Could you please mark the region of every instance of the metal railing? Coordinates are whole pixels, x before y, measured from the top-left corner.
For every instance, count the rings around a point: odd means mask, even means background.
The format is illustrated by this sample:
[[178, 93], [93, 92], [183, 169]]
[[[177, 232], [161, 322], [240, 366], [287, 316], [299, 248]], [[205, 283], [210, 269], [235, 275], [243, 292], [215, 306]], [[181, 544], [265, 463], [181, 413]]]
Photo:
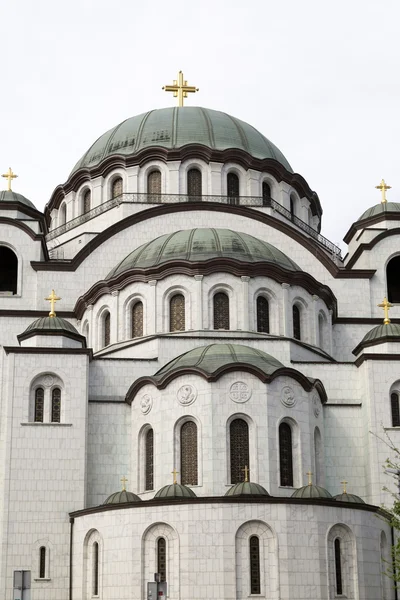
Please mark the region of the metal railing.
[[319, 243], [324, 249], [336, 257], [341, 258], [341, 249], [309, 225], [294, 215], [288, 210], [271, 198], [265, 198], [257, 196], [244, 196], [234, 197], [211, 195], [192, 196], [181, 194], [159, 194], [137, 193], [125, 193], [106, 202], [54, 229], [46, 236], [46, 240], [49, 241], [102, 214], [122, 204], [149, 204], [209, 202], [251, 207], [269, 207], [281, 215]]

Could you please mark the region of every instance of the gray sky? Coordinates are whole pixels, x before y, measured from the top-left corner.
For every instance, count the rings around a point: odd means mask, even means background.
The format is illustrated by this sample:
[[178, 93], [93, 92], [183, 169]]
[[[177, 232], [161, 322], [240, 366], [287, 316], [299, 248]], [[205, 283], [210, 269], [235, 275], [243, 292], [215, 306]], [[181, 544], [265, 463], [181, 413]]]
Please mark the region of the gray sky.
[[400, 6], [398, 0], [338, 0], [330, 3], [319, 0], [203, 0], [199, 2], [155, 0], [147, 3], [136, 0], [70, 0], [63, 2], [44, 0], [0, 0], [3, 15], [0, 48], [3, 87], [0, 99], [0, 169], [3, 174], [10, 165], [19, 176], [12, 186], [42, 210], [56, 185], [64, 182], [75, 163], [99, 135], [124, 119], [147, 110], [175, 105], [172, 95], [162, 91], [161, 86], [172, 82], [181, 68], [189, 84], [198, 86], [200, 91], [186, 103], [225, 111], [252, 124], [280, 148], [291, 164], [319, 195], [324, 212], [322, 233], [335, 242], [340, 241], [352, 222], [368, 207], [380, 202], [380, 192], [373, 187], [383, 178], [394, 188], [388, 192], [388, 200], [400, 202], [399, 144], [400, 138], [400, 48], [399, 40]]

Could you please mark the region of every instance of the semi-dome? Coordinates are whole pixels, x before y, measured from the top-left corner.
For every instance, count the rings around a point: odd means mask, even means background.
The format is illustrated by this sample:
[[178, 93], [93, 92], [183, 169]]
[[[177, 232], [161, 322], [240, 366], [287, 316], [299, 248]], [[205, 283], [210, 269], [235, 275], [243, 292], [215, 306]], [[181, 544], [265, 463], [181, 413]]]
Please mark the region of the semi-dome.
[[382, 203], [382, 202], [369, 208], [359, 217], [358, 221], [378, 216], [378, 215], [382, 215], [385, 213], [399, 213], [399, 219], [400, 217], [400, 203], [392, 202], [388, 202]]
[[332, 497], [330, 493], [323, 487], [312, 484], [307, 485], [302, 487], [298, 489], [292, 494], [291, 498], [302, 498], [306, 499], [310, 498], [317, 499], [331, 499]]
[[0, 191], [0, 209], [2, 203], [20, 203], [25, 205], [36, 210], [35, 205], [31, 201], [21, 194], [17, 193], [13, 191]]
[[71, 337], [80, 341], [84, 342], [85, 338], [77, 330], [71, 323], [64, 319], [56, 316], [54, 317], [47, 316], [36, 319], [28, 326], [23, 333], [18, 336], [18, 340], [22, 340], [37, 335], [66, 335], [67, 337]]
[[337, 501], [351, 503], [365, 503], [363, 499], [358, 496], [354, 494], [350, 494], [346, 492], [345, 492], [334, 496], [334, 498], [333, 499]]
[[103, 503], [103, 505], [117, 504], [121, 504], [131, 502], [136, 502], [141, 501], [141, 498], [132, 492], [126, 490], [122, 490], [114, 493], [109, 496]]
[[239, 149], [258, 159], [272, 159], [284, 166], [287, 171], [293, 172], [290, 165], [280, 150], [271, 142], [251, 125], [223, 112], [199, 107], [169, 107], [164, 109], [153, 110], [127, 119], [103, 134], [92, 145], [75, 166], [71, 174], [82, 168], [93, 168], [109, 157], [117, 155], [129, 156], [134, 155], [143, 150], [150, 147], [162, 147], [169, 150], [176, 150], [189, 145], [200, 145], [215, 150]]
[[268, 262], [290, 271], [301, 271], [300, 267], [281, 251], [272, 245], [251, 235], [227, 229], [202, 228], [180, 230], [173, 233], [163, 235], [138, 247], [125, 258], [108, 274], [107, 279], [134, 268], [141, 269], [151, 268], [172, 261], [182, 260], [194, 262], [202, 262], [217, 258], [227, 258], [247, 263]]
[[271, 496], [264, 487], [259, 484], [248, 481], [244, 481], [246, 482], [241, 482], [234, 485], [225, 493], [225, 496], [234, 497], [245, 496], [250, 497]]
[[173, 499], [192, 498], [197, 496], [192, 489], [184, 485], [177, 483], [172, 483], [174, 484], [167, 485], [163, 487], [158, 491], [154, 497], [154, 499], [160, 500], [165, 499], [169, 500]]
[[400, 342], [400, 324], [389, 322], [391, 323], [385, 324], [383, 323], [377, 326], [372, 329], [364, 336], [362, 340], [353, 351], [353, 354], [358, 354], [363, 348], [387, 342]]

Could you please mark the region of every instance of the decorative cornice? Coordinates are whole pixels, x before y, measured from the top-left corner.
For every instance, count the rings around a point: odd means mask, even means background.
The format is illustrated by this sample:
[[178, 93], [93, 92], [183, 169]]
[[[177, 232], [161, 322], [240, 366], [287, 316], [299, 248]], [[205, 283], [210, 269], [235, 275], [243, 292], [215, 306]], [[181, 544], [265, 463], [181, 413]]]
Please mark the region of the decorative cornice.
[[389, 229], [383, 231], [374, 238], [369, 242], [360, 244], [359, 246], [349, 260], [346, 266], [347, 269], [351, 269], [361, 255], [365, 251], [370, 251], [374, 246], [387, 237], [396, 236], [396, 235], [400, 236], [400, 228], [395, 228]]
[[[354, 349], [352, 352], [356, 357], [364, 348], [375, 346], [385, 343], [400, 343], [400, 337], [388, 336], [383, 336], [376, 339], [369, 340], [365, 341], [361, 341]], [[387, 354], [384, 355], [387, 356]]]
[[69, 331], [64, 330], [44, 329], [38, 330], [31, 330], [27, 332], [24, 332], [16, 336], [19, 342], [20, 342], [35, 336], [45, 336], [66, 337], [82, 343], [84, 348], [86, 348], [86, 337], [78, 333], [74, 333]]
[[[33, 318], [48, 317], [49, 311], [32, 310], [16, 309], [0, 309], [0, 317], [17, 317], [21, 318], [26, 317]], [[71, 311], [57, 311], [57, 316], [68, 319], [75, 318], [75, 313]], [[8, 296], [5, 298], [9, 298]]]
[[370, 360], [375, 361], [400, 361], [400, 354], [396, 353], [397, 354], [383, 354], [371, 353], [369, 354], [363, 354], [358, 357], [353, 363], [358, 367], [366, 361]]
[[31, 347], [9, 346], [3, 346], [3, 349], [6, 354], [48, 354], [52, 355], [57, 354], [64, 355], [62, 354], [73, 355], [87, 355], [91, 361], [93, 355], [92, 348], [65, 348], [43, 347]]
[[369, 225], [373, 225], [382, 221], [400, 221], [400, 213], [394, 212], [383, 212], [371, 217], [366, 218], [362, 220], [357, 221], [353, 223], [344, 237], [343, 240], [348, 245], [352, 239], [359, 229], [366, 229]]
[[[44, 233], [36, 234], [31, 228], [22, 221], [8, 217], [0, 216], [0, 224], [4, 224], [11, 227], [15, 227], [25, 232], [32, 240], [40, 242], [42, 247], [45, 258], [46, 261], [49, 257]], [[44, 224], [43, 218], [42, 223]]]

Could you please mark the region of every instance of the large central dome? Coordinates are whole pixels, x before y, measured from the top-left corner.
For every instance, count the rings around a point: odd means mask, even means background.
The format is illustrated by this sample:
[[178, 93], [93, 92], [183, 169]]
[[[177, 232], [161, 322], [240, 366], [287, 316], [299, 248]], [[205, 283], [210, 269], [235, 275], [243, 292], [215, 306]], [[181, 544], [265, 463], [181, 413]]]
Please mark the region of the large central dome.
[[91, 168], [97, 166], [105, 159], [113, 155], [132, 155], [152, 146], [162, 147], [170, 150], [178, 149], [191, 144], [201, 145], [216, 150], [239, 149], [258, 159], [274, 159], [292, 173], [291, 166], [278, 148], [264, 136], [252, 126], [223, 112], [199, 107], [171, 107], [151, 111], [129, 118], [108, 131], [98, 138], [75, 166], [72, 173], [82, 168]]

